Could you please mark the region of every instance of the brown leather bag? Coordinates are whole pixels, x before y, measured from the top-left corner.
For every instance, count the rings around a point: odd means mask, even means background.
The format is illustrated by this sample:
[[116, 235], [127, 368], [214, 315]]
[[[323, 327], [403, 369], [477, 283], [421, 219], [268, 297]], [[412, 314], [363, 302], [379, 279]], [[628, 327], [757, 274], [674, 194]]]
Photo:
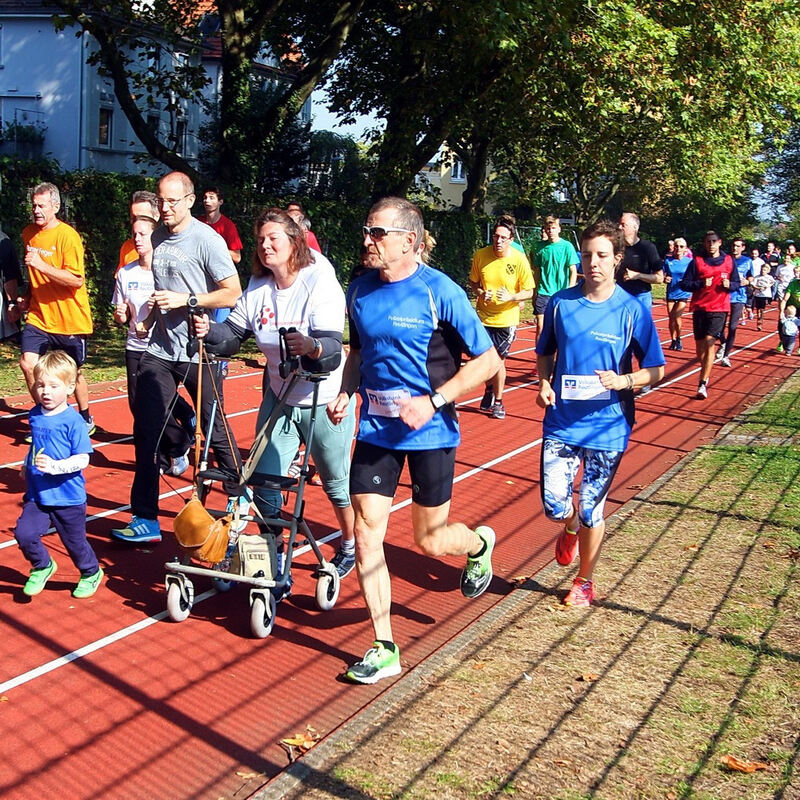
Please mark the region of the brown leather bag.
[[231, 516], [227, 515], [215, 520], [203, 506], [195, 491], [191, 498], [174, 519], [174, 533], [179, 544], [187, 550], [191, 551], [192, 556], [206, 562], [218, 563], [224, 559], [228, 545]]

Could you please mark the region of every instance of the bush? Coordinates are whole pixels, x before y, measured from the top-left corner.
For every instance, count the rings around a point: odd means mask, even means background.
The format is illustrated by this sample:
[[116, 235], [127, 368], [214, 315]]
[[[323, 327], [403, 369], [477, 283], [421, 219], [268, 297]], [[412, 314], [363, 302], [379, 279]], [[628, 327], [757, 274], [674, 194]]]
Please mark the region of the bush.
[[[29, 191], [38, 183], [49, 180], [62, 191], [61, 218], [80, 232], [85, 248], [86, 279], [95, 324], [111, 324], [111, 298], [120, 244], [129, 237], [128, 205], [132, 192], [141, 189], [155, 190], [157, 178], [138, 175], [79, 171], [65, 172], [53, 161], [28, 161], [8, 156], [0, 156], [3, 181], [0, 197], [0, 221], [17, 248], [21, 247], [21, 231], [31, 221]], [[300, 198], [312, 222], [312, 226], [344, 287], [348, 284], [352, 269], [359, 263], [362, 243], [361, 229], [369, 207], [367, 203], [353, 205], [338, 201]], [[487, 219], [456, 211], [422, 210], [426, 224], [438, 241], [430, 262], [466, 288], [473, 252], [486, 243], [482, 239]], [[249, 192], [231, 190], [226, 192], [223, 212], [237, 224], [244, 247], [239, 272], [245, 286], [249, 278], [254, 244], [252, 222], [261, 208], [272, 206], [285, 207], [290, 198], [276, 198]], [[202, 214], [202, 187], [196, 187], [198, 198], [193, 213]]]

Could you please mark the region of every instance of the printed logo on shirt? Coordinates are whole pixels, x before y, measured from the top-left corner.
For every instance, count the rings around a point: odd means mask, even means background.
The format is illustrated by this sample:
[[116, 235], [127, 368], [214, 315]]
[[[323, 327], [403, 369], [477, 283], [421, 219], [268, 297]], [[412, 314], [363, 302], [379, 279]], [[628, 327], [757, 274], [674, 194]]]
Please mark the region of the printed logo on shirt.
[[275, 314], [274, 310], [266, 306], [264, 306], [259, 313], [257, 326], [259, 330], [269, 327], [275, 328]]
[[597, 340], [611, 344], [615, 344], [622, 340], [622, 336], [607, 332], [592, 330], [591, 335]]
[[418, 328], [424, 325], [425, 321], [419, 318], [411, 317], [404, 317], [393, 315], [389, 315], [388, 319], [397, 327], [408, 328]]

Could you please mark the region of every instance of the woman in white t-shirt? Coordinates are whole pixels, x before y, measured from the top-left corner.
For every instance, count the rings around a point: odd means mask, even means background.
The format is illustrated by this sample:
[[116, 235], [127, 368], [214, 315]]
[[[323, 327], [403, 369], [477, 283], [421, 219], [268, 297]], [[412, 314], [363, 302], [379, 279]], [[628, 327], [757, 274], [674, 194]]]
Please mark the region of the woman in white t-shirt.
[[[255, 222], [256, 249], [253, 259], [253, 274], [247, 288], [224, 323], [209, 323], [205, 315], [196, 322], [196, 331], [222, 355], [231, 355], [250, 334], [267, 358], [265, 392], [255, 427], [258, 431], [274, 409], [287, 380], [280, 376], [280, 328], [297, 329], [285, 337], [290, 356], [304, 356], [311, 360], [314, 371], [331, 373], [320, 385], [311, 455], [342, 531], [342, 545], [332, 562], [342, 578], [355, 567], [353, 531], [354, 518], [349, 496], [350, 451], [355, 427], [355, 399], [351, 403], [346, 420], [338, 426], [330, 422], [324, 407], [338, 395], [343, 367], [342, 344], [346, 299], [332, 266], [324, 256], [309, 249], [303, 229], [282, 209], [272, 208], [261, 212]], [[300, 444], [307, 441], [312, 403], [312, 383], [301, 379], [295, 385], [258, 465], [256, 472], [286, 475]], [[277, 517], [280, 511], [281, 497], [279, 492], [262, 488], [255, 491], [255, 501], [264, 517]]]
[[[136, 216], [131, 225], [132, 237], [138, 258], [118, 269], [112, 299], [115, 321], [128, 325], [125, 357], [129, 406], [133, 414], [139, 362], [149, 343], [150, 332], [144, 324], [151, 312], [154, 289], [151, 236], [157, 225], [152, 217]], [[161, 471], [176, 476], [183, 474], [189, 467], [188, 453], [194, 428], [194, 413], [190, 404], [179, 394], [170, 419], [165, 428], [159, 449]]]

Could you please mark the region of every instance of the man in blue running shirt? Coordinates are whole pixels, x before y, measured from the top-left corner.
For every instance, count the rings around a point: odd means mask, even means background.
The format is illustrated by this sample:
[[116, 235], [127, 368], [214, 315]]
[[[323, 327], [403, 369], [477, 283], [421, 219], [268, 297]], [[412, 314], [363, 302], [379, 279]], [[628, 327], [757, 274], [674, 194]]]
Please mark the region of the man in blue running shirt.
[[[468, 597], [477, 597], [486, 589], [492, 577], [491, 556], [495, 540], [494, 530], [486, 526], [472, 527], [448, 520], [456, 452], [460, 437], [454, 402], [458, 397], [486, 383], [500, 368], [498, 355], [464, 291], [442, 273], [418, 261], [424, 230], [422, 215], [416, 206], [402, 198], [390, 197], [378, 201], [370, 211], [363, 229], [366, 272], [351, 283], [347, 296], [351, 340], [340, 393], [328, 406], [328, 414], [335, 424], [342, 420], [354, 391], [361, 391], [360, 421], [350, 474], [350, 494], [355, 516], [356, 571], [374, 630], [374, 644], [344, 675], [353, 682], [370, 684], [401, 672], [399, 649], [393, 639], [390, 615], [391, 585], [383, 547], [394, 495], [406, 458], [412, 483], [412, 517], [414, 540], [421, 551], [430, 556], [467, 555], [467, 563], [461, 578], [461, 592]], [[462, 351], [471, 357], [461, 366]]]

